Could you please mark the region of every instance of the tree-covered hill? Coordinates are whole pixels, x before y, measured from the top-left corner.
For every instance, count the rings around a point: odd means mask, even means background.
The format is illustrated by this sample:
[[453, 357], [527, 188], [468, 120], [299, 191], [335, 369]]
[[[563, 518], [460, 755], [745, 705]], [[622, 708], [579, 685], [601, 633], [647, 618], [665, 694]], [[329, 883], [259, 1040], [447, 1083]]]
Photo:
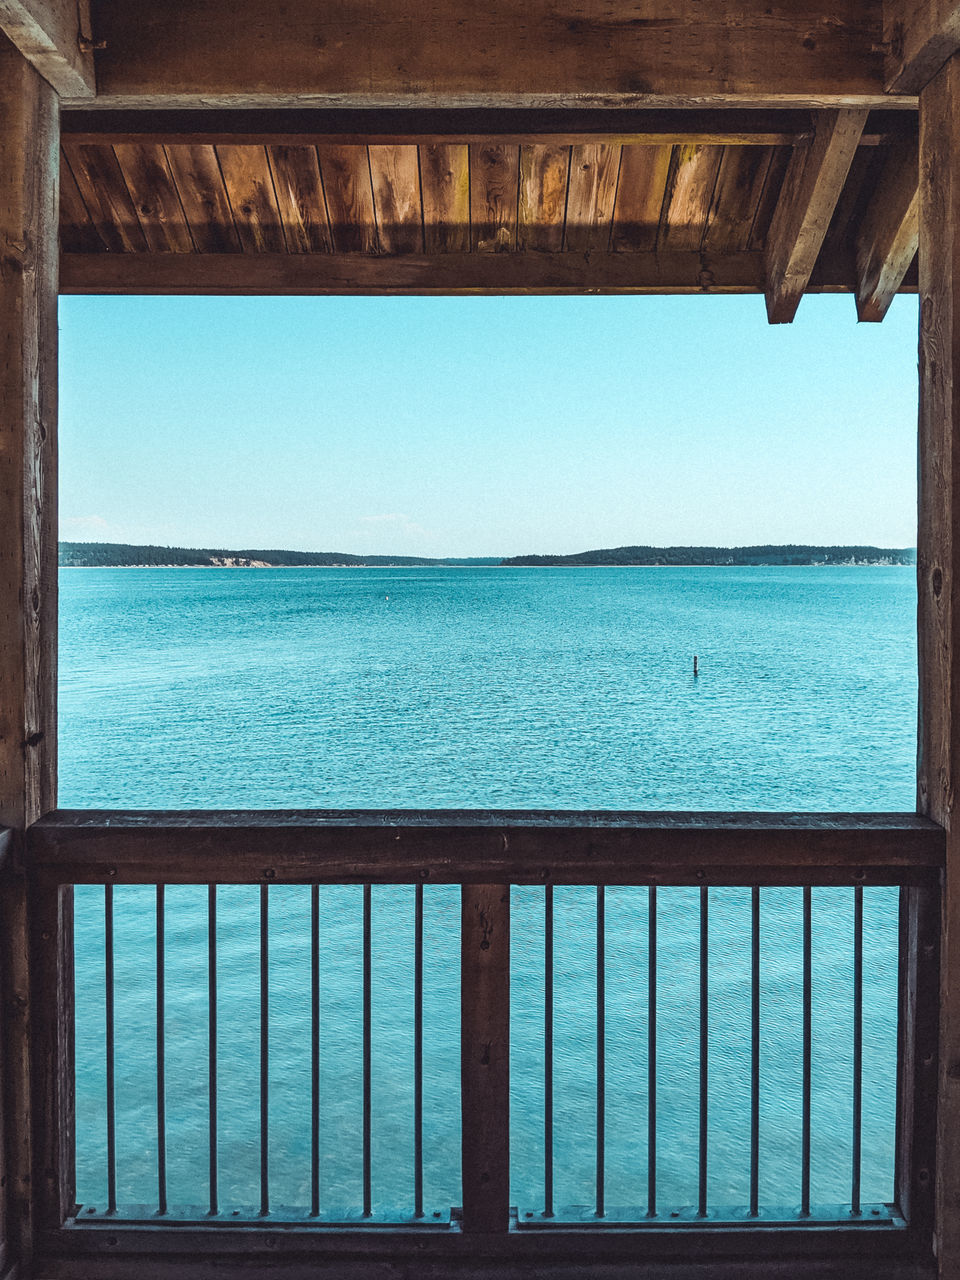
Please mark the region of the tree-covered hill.
[[366, 556], [337, 552], [305, 552], [282, 550], [244, 549], [200, 549], [146, 545], [88, 542], [60, 542], [59, 547], [59, 564], [63, 567], [329, 567], [340, 566], [399, 567], [461, 564], [466, 565], [497, 565], [499, 558], [449, 559], [444, 560], [405, 556]]
[[827, 546], [790, 544], [736, 547], [690, 546], [661, 547], [647, 546], [631, 546], [587, 551], [571, 555], [525, 555], [504, 559], [501, 563], [507, 566], [698, 566], [827, 565], [871, 564], [876, 565], [909, 565], [917, 563], [915, 548], [888, 549], [871, 546]]

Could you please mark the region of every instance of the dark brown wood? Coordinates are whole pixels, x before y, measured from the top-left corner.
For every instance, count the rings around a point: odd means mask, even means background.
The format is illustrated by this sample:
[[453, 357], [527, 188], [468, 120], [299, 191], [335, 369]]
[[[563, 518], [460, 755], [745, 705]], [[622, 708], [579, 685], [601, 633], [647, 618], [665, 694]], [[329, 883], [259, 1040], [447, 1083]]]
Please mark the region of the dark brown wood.
[[140, 224], [139, 218], [112, 147], [92, 146], [72, 143], [66, 140], [63, 149], [92, 222], [108, 251], [116, 253], [145, 252], [149, 247]]
[[81, 45], [82, 37], [90, 38], [92, 28], [90, 0], [0, 0], [0, 29], [26, 59], [60, 96], [84, 99], [92, 98], [96, 90], [93, 51]]
[[774, 152], [751, 148], [728, 148], [724, 150], [711, 204], [707, 216], [702, 244], [707, 251], [718, 252], [748, 250], [751, 246], [754, 226]]
[[374, 210], [369, 158], [366, 146], [348, 146], [324, 145], [318, 147], [318, 151], [329, 220], [335, 251], [339, 253], [376, 253], [379, 248]]
[[958, 696], [960, 692], [960, 515], [953, 498], [960, 490], [960, 311], [960, 71], [960, 55], [955, 55], [921, 95], [920, 172], [920, 363], [918, 563], [919, 691], [918, 808], [947, 828], [941, 960], [941, 1023], [938, 1116], [936, 1229], [942, 1277], [953, 1276], [960, 1268], [960, 1146], [955, 1138], [960, 1126], [960, 831], [953, 816], [960, 759]]
[[858, 232], [856, 244], [858, 285], [857, 290], [857, 312], [860, 321], [881, 322], [916, 254], [919, 236], [919, 195], [918, 144], [910, 141], [891, 148], [871, 196], [869, 205]]
[[715, 0], [708, 6], [678, 6], [671, 0], [647, 0], [640, 14], [628, 4], [614, 4], [600, 12], [584, 0], [529, 0], [523, 7], [500, 3], [464, 12], [461, 0], [437, 0], [426, 10], [409, 0], [391, 0], [345, 9], [296, 0], [269, 9], [256, 0], [209, 0], [184, 6], [183, 0], [155, 0], [148, 6], [131, 7], [125, 0], [102, 0], [97, 7], [97, 36], [106, 46], [97, 56], [98, 100], [118, 106], [291, 106], [301, 104], [370, 107], [562, 106], [573, 101], [585, 106], [823, 105], [884, 104], [881, 0], [835, 0], [828, 14], [811, 0], [771, 6], [768, 0]]
[[465, 144], [431, 144], [420, 146], [420, 170], [424, 220], [425, 248], [427, 253], [455, 253], [470, 250], [470, 194], [469, 149]]
[[386, 145], [372, 144], [368, 148], [377, 229], [380, 247], [384, 253], [422, 253], [424, 249], [423, 212], [420, 185], [418, 147], [410, 145]]
[[520, 159], [518, 217], [518, 248], [554, 253], [562, 250], [563, 244], [571, 150], [570, 146], [542, 145], [521, 146]]
[[858, 110], [841, 110], [819, 113], [814, 138], [795, 148], [786, 175], [766, 242], [767, 278], [766, 298], [769, 323], [791, 323], [809, 281], [866, 122], [866, 113]]
[[939, 1007], [939, 962], [940, 898], [939, 885], [901, 889], [900, 916], [900, 953], [898, 1035], [898, 1085], [896, 1165], [896, 1195], [898, 1208], [913, 1229], [934, 1234]]
[[470, 147], [470, 186], [472, 245], [480, 253], [503, 253], [516, 247], [517, 207], [519, 176], [519, 146], [504, 143], [488, 144]]
[[385, 880], [481, 883], [671, 883], [778, 884], [925, 883], [940, 873], [944, 835], [937, 825], [914, 815], [712, 814], [461, 812], [271, 811], [267, 813], [57, 812], [34, 825], [28, 835], [31, 863], [49, 883], [158, 883]]
[[274, 183], [274, 187], [288, 253], [330, 252], [333, 247], [316, 150], [314, 146], [278, 144], [267, 147]]
[[14, 837], [14, 833], [8, 829], [0, 828], [0, 874], [2, 874], [5, 867], [12, 855]]
[[[787, 145], [814, 131], [810, 111], [788, 109], [765, 111], [682, 109], [541, 109], [532, 117], [529, 111], [482, 108], [436, 111], [413, 106], [402, 110], [357, 111], [300, 107], [294, 110], [251, 109], [179, 111], [68, 109], [63, 113], [63, 133], [79, 142], [108, 144], [131, 141], [162, 144], [239, 142], [256, 145], [481, 144], [492, 141], [522, 145], [565, 146], [590, 143], [670, 145], [674, 144]], [[891, 104], [896, 110], [873, 111], [864, 134], [865, 146], [906, 130], [916, 135], [915, 114], [895, 98]]]
[[34, 1136], [31, 1121], [32, 1114], [31, 1045], [33, 1009], [29, 981], [29, 941], [27, 884], [22, 870], [13, 870], [8, 866], [0, 879], [0, 1029], [3, 1043], [3, 1072], [0, 1100], [4, 1110], [5, 1166], [5, 1233], [9, 1256], [28, 1267], [32, 1258], [35, 1240], [35, 1221], [33, 1192]]
[[[61, 292], [123, 294], [448, 294], [481, 292], [528, 293], [636, 292], [640, 293], [763, 292], [764, 280], [763, 254], [753, 251], [739, 254], [657, 253], [543, 253], [413, 254], [391, 257], [366, 256], [361, 253], [321, 255], [262, 254], [251, 255], [202, 254], [186, 258], [181, 255], [63, 254], [61, 261]], [[370, 203], [371, 223], [334, 224], [336, 235], [371, 237], [375, 231]], [[818, 288], [850, 289], [853, 281], [852, 267], [840, 281], [824, 280]]]
[[712, 146], [675, 147], [667, 181], [658, 244], [663, 250], [684, 251], [700, 251], [724, 148]]
[[227, 144], [218, 146], [217, 153], [233, 216], [233, 221], [245, 253], [280, 253], [286, 250], [282, 226], [268, 158], [265, 148]]
[[160, 146], [133, 143], [115, 145], [114, 151], [149, 249], [154, 252], [192, 253], [194, 245], [164, 148]]
[[463, 1231], [469, 1235], [507, 1233], [510, 1221], [509, 1088], [510, 976], [510, 889], [508, 884], [475, 884], [462, 888], [461, 935], [461, 1099]]
[[178, 192], [196, 247], [200, 253], [240, 253], [241, 246], [215, 148], [211, 146], [178, 146], [166, 149], [167, 159], [177, 184]]
[[616, 251], [649, 252], [656, 249], [667, 181], [671, 167], [673, 148], [669, 146], [646, 146], [624, 145], [622, 149], [620, 171], [611, 241], [611, 247]]
[[84, 253], [99, 252], [105, 248], [89, 216], [66, 157], [62, 155], [60, 174], [60, 243], [63, 251]]
[[49, 1230], [60, 1226], [75, 1210], [74, 995], [73, 888], [66, 886], [53, 886], [31, 894], [30, 906], [31, 1032], [31, 1069], [37, 1167], [43, 1171], [35, 1190], [35, 1207], [40, 1225]]
[[918, 94], [943, 65], [960, 47], [960, 4], [955, 0], [883, 0], [885, 67], [885, 84], [890, 93]]
[[610, 247], [612, 221], [616, 201], [620, 169], [621, 146], [605, 144], [575, 145], [571, 150], [564, 246], [567, 251], [576, 252], [605, 251]]

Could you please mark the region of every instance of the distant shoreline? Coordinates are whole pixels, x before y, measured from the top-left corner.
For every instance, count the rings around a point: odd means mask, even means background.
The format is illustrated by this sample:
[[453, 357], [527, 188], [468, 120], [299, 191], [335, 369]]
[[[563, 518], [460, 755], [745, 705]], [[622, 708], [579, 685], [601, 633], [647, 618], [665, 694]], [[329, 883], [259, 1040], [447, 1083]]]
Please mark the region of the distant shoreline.
[[679, 547], [628, 546], [587, 551], [570, 555], [529, 555], [510, 557], [466, 557], [432, 558], [379, 555], [363, 556], [340, 552], [306, 552], [252, 549], [239, 550], [182, 548], [131, 544], [60, 542], [58, 566], [65, 568], [462, 568], [506, 567], [562, 568], [599, 567], [887, 567], [916, 565], [915, 548], [884, 548], [866, 545], [769, 544], [739, 547], [686, 546]]

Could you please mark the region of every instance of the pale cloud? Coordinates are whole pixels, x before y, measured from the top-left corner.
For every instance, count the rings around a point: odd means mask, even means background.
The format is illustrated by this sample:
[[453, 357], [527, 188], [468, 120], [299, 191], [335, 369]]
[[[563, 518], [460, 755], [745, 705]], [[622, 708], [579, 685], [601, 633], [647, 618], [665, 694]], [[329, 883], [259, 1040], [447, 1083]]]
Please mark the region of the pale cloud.
[[68, 517], [60, 519], [60, 532], [87, 533], [94, 533], [101, 534], [109, 531], [113, 528], [108, 521], [99, 515], [88, 515], [90, 516]]

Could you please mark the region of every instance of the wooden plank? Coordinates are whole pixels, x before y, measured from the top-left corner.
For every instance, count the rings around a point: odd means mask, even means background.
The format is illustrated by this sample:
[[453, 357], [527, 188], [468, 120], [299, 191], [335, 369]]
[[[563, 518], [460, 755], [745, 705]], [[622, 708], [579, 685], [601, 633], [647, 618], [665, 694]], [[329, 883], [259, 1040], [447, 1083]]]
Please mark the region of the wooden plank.
[[544, 108], [576, 101], [583, 106], [831, 105], [884, 104], [881, 0], [834, 0], [828, 15], [812, 0], [770, 6], [769, 0], [715, 0], [709, 5], [679, 6], [671, 0], [646, 0], [640, 16], [631, 4], [615, 3], [600, 11], [584, 0], [529, 0], [522, 8], [503, 2], [473, 9], [466, 21], [461, 0], [434, 0], [426, 11], [409, 0], [360, 1], [354, 7], [317, 5], [314, 0], [294, 0], [267, 10], [259, 0], [160, 0], [133, 8], [123, 0], [100, 0], [96, 36], [107, 43], [97, 60], [99, 98], [117, 105], [298, 105], [302, 102], [356, 107], [493, 105]]
[[84, 99], [94, 97], [96, 90], [94, 63], [91, 35], [90, 0], [0, 0], [0, 29], [26, 59], [61, 97]]
[[534, 250], [544, 252], [557, 252], [562, 251], [570, 164], [570, 146], [527, 145], [521, 147], [520, 156], [518, 220], [518, 247], [524, 250]]
[[241, 245], [245, 253], [283, 253], [286, 247], [268, 159], [265, 148], [226, 144], [217, 147], [217, 154]]
[[481, 144], [470, 148], [470, 185], [472, 245], [479, 252], [505, 252], [515, 248], [517, 229], [517, 209], [519, 190], [519, 149], [516, 145], [498, 144]]
[[723, 153], [723, 147], [675, 147], [667, 182], [658, 241], [659, 247], [664, 250], [685, 251], [698, 251], [701, 247]]
[[917, 251], [919, 235], [919, 153], [917, 144], [907, 143], [891, 149], [872, 195], [869, 207], [859, 229], [856, 243], [857, 265], [857, 309], [859, 321], [882, 321]]
[[412, 145], [372, 145], [368, 148], [376, 221], [381, 251], [385, 253], [415, 253], [424, 251], [423, 210], [420, 188], [418, 149]]
[[277, 144], [267, 148], [274, 181], [274, 185], [287, 251], [291, 253], [332, 252], [332, 241], [315, 146]]
[[770, 165], [754, 221], [749, 248], [759, 250], [765, 249], [767, 239], [793, 151], [791, 146], [776, 147], [771, 157]]
[[883, 0], [883, 32], [885, 55], [885, 83], [890, 93], [917, 94], [960, 46], [960, 3], [956, 0]]
[[853, 110], [820, 112], [813, 139], [796, 147], [787, 172], [767, 238], [766, 250], [768, 279], [766, 294], [769, 323], [791, 323], [808, 283], [855, 153], [866, 119], [865, 112]]
[[241, 246], [215, 148], [211, 146], [190, 146], [178, 145], [166, 149], [168, 162], [177, 186], [179, 197], [197, 250], [201, 253], [240, 253]]
[[957, 708], [960, 666], [960, 515], [954, 500], [960, 489], [960, 260], [960, 139], [955, 121], [960, 117], [960, 55], [954, 55], [920, 95], [920, 351], [918, 605], [919, 710], [918, 809], [946, 827], [946, 863], [942, 917], [936, 1233], [941, 1278], [960, 1273], [960, 1144], [955, 1140], [960, 1120], [960, 829], [954, 817], [957, 775], [960, 764], [960, 715]]
[[90, 218], [65, 155], [61, 154], [59, 220], [61, 250], [65, 252], [89, 253], [101, 251], [105, 248]]
[[155, 252], [190, 253], [194, 251], [193, 241], [163, 147], [135, 143], [117, 144], [114, 151], [137, 214], [149, 250]]
[[146, 252], [148, 245], [113, 148], [109, 146], [76, 144], [66, 139], [63, 147], [87, 210], [102, 242], [110, 252], [119, 253]]
[[545, 875], [558, 883], [896, 883], [935, 878], [942, 864], [943, 834], [936, 825], [912, 815], [582, 814], [502, 812], [390, 812], [148, 813], [82, 811], [52, 815], [31, 827], [28, 846], [34, 867], [61, 883], [150, 883], [239, 882], [382, 879], [398, 882], [427, 879], [455, 883], [543, 883]]
[[510, 1224], [510, 889], [508, 884], [481, 884], [464, 887], [461, 892], [461, 1099], [463, 1230], [468, 1234], [507, 1234]]
[[[62, 255], [61, 264], [61, 293], [306, 294], [552, 293], [589, 291], [649, 293], [764, 292], [764, 258], [759, 252], [716, 256], [691, 253], [582, 254], [564, 253], [443, 254], [378, 257], [370, 251], [325, 255], [253, 255], [201, 254], [187, 258], [181, 255], [119, 254]], [[357, 237], [358, 227], [339, 228], [340, 238]], [[846, 291], [853, 281], [852, 269], [837, 283]], [[358, 230], [367, 237], [371, 228], [362, 223]], [[833, 288], [834, 281], [824, 281], [823, 288]]]
[[703, 248], [717, 252], [748, 250], [751, 246], [754, 224], [761, 201], [773, 153], [772, 148], [768, 153], [755, 148], [728, 147], [724, 149], [702, 242]]
[[470, 188], [469, 147], [464, 144], [435, 144], [422, 145], [419, 150], [424, 222], [425, 249], [427, 253], [454, 253], [467, 251], [470, 246]]
[[46, 1174], [36, 1189], [36, 1209], [41, 1229], [57, 1229], [75, 1210], [75, 1088], [73, 1050], [74, 1044], [74, 962], [73, 889], [65, 886], [48, 886], [30, 894], [30, 975], [32, 998], [31, 1042], [32, 1116], [35, 1128], [36, 1160]]
[[564, 246], [567, 251], [578, 252], [609, 249], [619, 175], [621, 147], [615, 145], [591, 144], [574, 146], [571, 151], [569, 189], [564, 237]]
[[0, 882], [0, 993], [3, 997], [0, 1017], [3, 1045], [2, 1105], [5, 1111], [6, 1199], [5, 1229], [9, 1256], [28, 1268], [33, 1255], [37, 1225], [33, 1193], [34, 1137], [32, 1126], [32, 1068], [31, 1055], [33, 1008], [30, 985], [28, 908], [26, 879], [22, 870], [8, 870]]
[[662, 146], [623, 145], [620, 173], [612, 233], [611, 247], [616, 251], [653, 251], [656, 247], [667, 179], [669, 174], [673, 147], [668, 145]]
[[[586, 291], [657, 294], [721, 293], [763, 293], [765, 285], [764, 254], [757, 250], [742, 253], [572, 253], [436, 254], [381, 257], [361, 253], [322, 255], [267, 254], [243, 256], [213, 253], [192, 256], [140, 254], [63, 254], [61, 261], [61, 293], [152, 294], [369, 294], [574, 293]], [[856, 281], [852, 254], [832, 257], [819, 264], [809, 289], [816, 292], [851, 292]], [[901, 291], [916, 291], [908, 276]]]
[[[301, 106], [296, 112], [265, 109], [135, 110], [69, 108], [64, 110], [62, 131], [79, 142], [115, 144], [119, 142], [206, 144], [232, 142], [253, 145], [385, 145], [480, 144], [491, 141], [520, 145], [567, 146], [594, 143], [646, 145], [703, 144], [758, 146], [792, 145], [813, 130], [810, 111], [786, 108], [775, 111], [724, 109], [628, 109], [616, 111], [567, 107], [539, 110], [534, 117], [529, 111], [491, 108], [433, 110], [413, 107], [362, 111]], [[864, 145], [877, 144], [903, 132], [916, 133], [915, 113], [895, 98], [892, 109], [873, 112], [864, 134]]]
[[331, 231], [336, 253], [376, 253], [379, 248], [375, 218], [369, 159], [366, 146], [318, 146], [318, 151]]

